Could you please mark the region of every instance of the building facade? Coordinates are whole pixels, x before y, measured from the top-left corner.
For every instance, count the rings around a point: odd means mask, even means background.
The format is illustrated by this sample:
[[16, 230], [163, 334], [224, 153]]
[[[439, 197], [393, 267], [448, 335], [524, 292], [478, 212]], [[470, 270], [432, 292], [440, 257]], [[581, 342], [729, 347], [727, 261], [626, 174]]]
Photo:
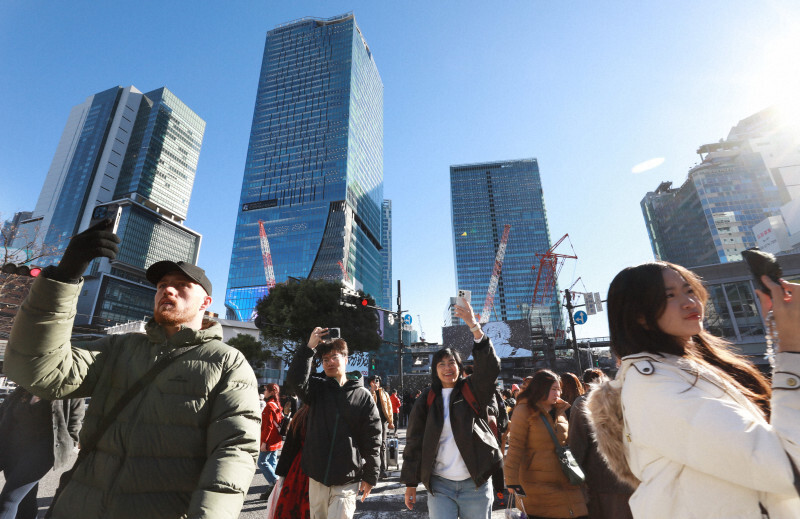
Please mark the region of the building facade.
[[765, 228], [753, 229], [764, 221], [781, 214], [781, 205], [799, 193], [794, 185], [800, 166], [788, 164], [797, 157], [797, 142], [793, 151], [785, 132], [776, 132], [774, 112], [763, 111], [742, 121], [733, 128], [725, 140], [701, 146], [697, 151], [702, 161], [690, 170], [686, 181], [678, 188], [673, 188], [670, 182], [662, 182], [655, 191], [647, 193], [640, 203], [654, 255], [658, 259], [689, 266], [734, 262], [741, 260], [741, 251], [759, 245], [758, 233], [765, 237]]
[[[383, 194], [383, 86], [373, 57], [352, 13], [328, 19], [306, 18], [276, 27], [267, 34], [237, 217], [225, 302], [229, 319], [251, 319], [257, 300], [268, 293], [267, 284], [284, 282], [291, 277], [341, 280], [380, 299], [382, 294], [381, 226]], [[268, 280], [267, 245], [275, 280]]]
[[199, 252], [201, 235], [183, 225], [187, 212], [206, 123], [165, 87], [144, 94], [132, 86], [112, 88], [94, 95], [72, 109], [32, 216], [20, 226], [29, 235], [35, 234], [41, 245], [54, 251], [42, 265], [57, 264], [72, 236], [88, 227], [94, 208], [99, 205], [118, 204], [122, 210], [117, 233], [121, 239], [119, 255], [113, 263], [104, 258], [93, 261], [85, 275], [85, 284], [79, 300], [76, 323], [106, 326], [140, 319], [152, 313], [155, 288], [145, 279], [145, 270], [154, 262], [166, 259], [196, 262]]
[[[690, 269], [702, 278], [709, 293], [709, 299], [705, 308], [705, 330], [730, 342], [738, 352], [750, 358], [751, 362], [766, 373], [771, 373], [768, 361], [764, 357], [766, 350], [766, 342], [760, 302], [755, 291], [756, 287], [752, 275], [744, 261], [723, 264], [709, 265]], [[800, 279], [800, 254], [786, 254], [777, 257], [783, 271], [783, 278], [790, 282], [797, 283]]]
[[391, 200], [384, 200], [382, 206], [381, 254], [382, 260], [382, 284], [381, 299], [376, 298], [380, 307], [387, 309], [393, 309], [392, 290], [392, 204]]
[[563, 330], [559, 301], [556, 286], [548, 287], [544, 304], [532, 306], [534, 285], [536, 280], [533, 267], [537, 262], [534, 254], [548, 252], [551, 243], [537, 158], [450, 166], [451, 210], [457, 288], [472, 291], [472, 305], [476, 312], [480, 312], [487, 294], [497, 253], [506, 224], [511, 225], [503, 264], [494, 299], [494, 305], [488, 321], [528, 320], [532, 327], [551, 337], [559, 330]]

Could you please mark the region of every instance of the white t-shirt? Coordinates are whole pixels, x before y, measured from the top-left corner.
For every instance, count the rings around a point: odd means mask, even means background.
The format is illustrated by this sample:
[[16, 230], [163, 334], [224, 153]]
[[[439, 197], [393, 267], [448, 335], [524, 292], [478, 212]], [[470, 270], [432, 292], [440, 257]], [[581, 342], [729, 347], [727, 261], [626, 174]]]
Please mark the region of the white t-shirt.
[[444, 425], [440, 436], [436, 458], [433, 470], [434, 475], [453, 481], [460, 481], [471, 478], [471, 476], [458, 449], [454, 438], [450, 418], [449, 401], [454, 388], [443, 388], [442, 392], [444, 411]]

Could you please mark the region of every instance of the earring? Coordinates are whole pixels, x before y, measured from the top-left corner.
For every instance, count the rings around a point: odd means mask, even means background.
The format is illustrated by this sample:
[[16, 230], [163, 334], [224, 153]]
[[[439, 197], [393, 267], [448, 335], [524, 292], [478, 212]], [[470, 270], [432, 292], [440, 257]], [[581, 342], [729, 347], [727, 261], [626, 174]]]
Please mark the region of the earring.
[[[770, 310], [767, 314], [765, 319], [767, 328], [765, 336], [766, 345], [766, 349], [764, 358], [769, 361], [771, 368], [775, 369], [775, 362], [774, 355], [775, 349], [779, 349], [779, 336], [775, 322], [773, 311]], [[775, 348], [772, 348], [774, 344]]]

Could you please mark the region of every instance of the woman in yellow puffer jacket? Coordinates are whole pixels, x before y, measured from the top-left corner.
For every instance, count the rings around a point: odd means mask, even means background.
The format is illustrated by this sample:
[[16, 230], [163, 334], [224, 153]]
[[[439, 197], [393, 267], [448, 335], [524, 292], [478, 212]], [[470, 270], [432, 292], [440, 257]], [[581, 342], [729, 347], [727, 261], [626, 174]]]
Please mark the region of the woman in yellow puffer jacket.
[[510, 424], [509, 449], [505, 459], [505, 477], [507, 486], [521, 485], [526, 494], [523, 502], [529, 518], [553, 518], [558, 519], [587, 517], [588, 512], [582, 487], [571, 485], [562, 471], [551, 435], [542, 420], [543, 415], [549, 422], [562, 446], [567, 443], [568, 423], [565, 412], [570, 405], [560, 399], [561, 389], [559, 376], [547, 369], [536, 372], [527, 388], [521, 393]]

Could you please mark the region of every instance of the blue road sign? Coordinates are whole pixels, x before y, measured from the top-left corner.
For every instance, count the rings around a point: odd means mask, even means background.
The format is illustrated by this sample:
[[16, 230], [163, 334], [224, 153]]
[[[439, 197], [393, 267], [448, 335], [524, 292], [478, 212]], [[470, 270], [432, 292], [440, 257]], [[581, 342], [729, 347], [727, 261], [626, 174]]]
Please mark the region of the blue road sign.
[[412, 323], [412, 316], [408, 314], [406, 314], [403, 318], [404, 324], [409, 325]]
[[574, 315], [574, 322], [581, 325], [586, 323], [588, 319], [587, 313], [584, 311], [577, 311]]

